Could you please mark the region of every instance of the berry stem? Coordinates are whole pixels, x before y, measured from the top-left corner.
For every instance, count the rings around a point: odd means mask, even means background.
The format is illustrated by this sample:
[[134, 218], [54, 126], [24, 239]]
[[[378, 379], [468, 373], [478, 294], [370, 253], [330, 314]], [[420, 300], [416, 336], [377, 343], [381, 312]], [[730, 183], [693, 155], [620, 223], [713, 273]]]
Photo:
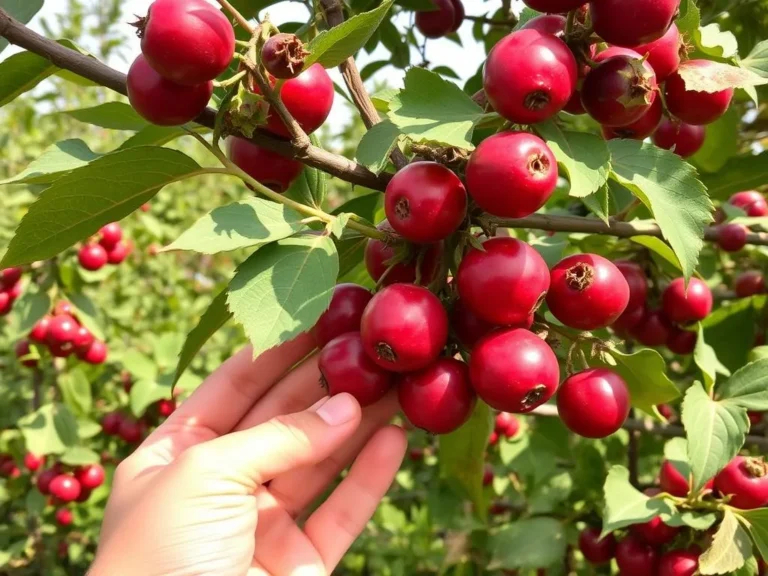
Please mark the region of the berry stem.
[[229, 13], [237, 22], [249, 35], [253, 35], [253, 28], [245, 17], [233, 6], [232, 6], [228, 0], [217, 0], [217, 1], [225, 11]]
[[577, 9], [575, 9], [568, 12], [565, 30], [565, 37], [568, 38], [572, 33], [576, 16]]

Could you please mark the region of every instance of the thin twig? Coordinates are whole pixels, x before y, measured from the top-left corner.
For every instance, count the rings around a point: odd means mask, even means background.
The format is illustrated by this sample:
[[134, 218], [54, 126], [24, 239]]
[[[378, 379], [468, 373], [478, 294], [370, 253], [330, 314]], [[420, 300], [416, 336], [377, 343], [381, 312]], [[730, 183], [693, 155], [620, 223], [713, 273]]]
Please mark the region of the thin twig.
[[218, 3], [223, 7], [225, 11], [229, 12], [243, 29], [249, 34], [249, 36], [253, 34], [253, 29], [247, 19], [234, 7], [226, 0], [217, 0]]

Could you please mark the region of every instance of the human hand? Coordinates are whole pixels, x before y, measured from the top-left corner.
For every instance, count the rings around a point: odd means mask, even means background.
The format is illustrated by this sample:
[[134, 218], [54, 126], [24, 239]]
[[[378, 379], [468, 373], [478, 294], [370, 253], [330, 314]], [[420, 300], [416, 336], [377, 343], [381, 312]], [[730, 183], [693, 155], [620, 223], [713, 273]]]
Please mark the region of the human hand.
[[[329, 399], [320, 385], [316, 353], [290, 369], [314, 348], [312, 336], [305, 334], [252, 360], [250, 346], [231, 357], [117, 469], [91, 576], [184, 576], [188, 575], [247, 576], [282, 575], [309, 576], [330, 574], [368, 521], [394, 478], [405, 452], [406, 440], [401, 428], [386, 425], [397, 410], [396, 394], [390, 393], [379, 402], [362, 410], [352, 396], [343, 393]], [[349, 473], [329, 497], [299, 526], [295, 521], [353, 459]]]

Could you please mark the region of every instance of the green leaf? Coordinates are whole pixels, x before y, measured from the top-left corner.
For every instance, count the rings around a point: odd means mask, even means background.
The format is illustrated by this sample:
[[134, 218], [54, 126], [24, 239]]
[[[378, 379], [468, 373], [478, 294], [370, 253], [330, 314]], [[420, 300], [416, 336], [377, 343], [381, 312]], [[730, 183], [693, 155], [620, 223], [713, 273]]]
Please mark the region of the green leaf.
[[553, 518], [545, 517], [537, 517], [516, 521], [503, 527], [495, 534], [491, 536], [490, 547], [492, 551], [492, 559], [489, 568], [496, 567], [502, 567], [506, 569], [525, 568], [544, 568], [562, 561], [566, 551], [567, 539], [564, 526], [561, 522]]
[[144, 354], [134, 348], [130, 348], [123, 354], [122, 361], [125, 369], [129, 371], [131, 375], [138, 380], [147, 380], [154, 381], [158, 376], [158, 369], [154, 361]]
[[760, 554], [764, 560], [768, 561], [768, 508], [760, 508], [752, 510], [738, 510], [737, 516], [746, 526], [751, 537]]
[[51, 300], [47, 293], [42, 291], [34, 285], [30, 285], [18, 300], [14, 303], [13, 310], [18, 319], [19, 324], [17, 329], [19, 333], [26, 333], [30, 331], [37, 321], [41, 319], [51, 308]]
[[194, 124], [187, 124], [182, 126], [166, 126], [148, 125], [137, 132], [132, 136], [122, 143], [119, 149], [125, 149], [140, 146], [162, 146], [180, 137], [189, 135], [189, 130], [203, 135], [211, 130], [209, 128]]
[[694, 271], [703, 245], [704, 230], [713, 220], [712, 214], [714, 207], [692, 167], [676, 155], [649, 144], [628, 140], [612, 140], [607, 143], [611, 151], [613, 174], [621, 184], [630, 189], [651, 211], [663, 234], [680, 260], [685, 278], [690, 278]]
[[25, 498], [25, 506], [28, 514], [38, 517], [42, 515], [47, 504], [47, 498], [43, 494], [36, 490], [29, 490]]
[[[0, 0], [0, 7], [15, 19], [23, 24], [27, 24], [43, 6], [44, 0]], [[10, 44], [5, 37], [0, 37], [0, 53]]]
[[229, 286], [228, 305], [236, 321], [243, 325], [245, 332], [252, 344], [254, 357], [269, 349], [289, 340], [311, 328], [330, 302], [338, 272], [338, 255], [333, 241], [329, 237], [318, 235], [305, 235], [280, 240], [257, 251], [239, 266]]
[[600, 219], [607, 224], [609, 224], [609, 218], [610, 214], [609, 209], [609, 188], [607, 184], [602, 186], [594, 193], [581, 199], [588, 209]]
[[702, 575], [721, 574], [729, 573], [743, 566], [746, 560], [752, 556], [752, 548], [749, 536], [740, 525], [738, 519], [731, 510], [726, 509], [722, 521], [709, 549], [702, 554], [699, 559], [699, 571]]
[[682, 272], [682, 267], [678, 258], [674, 251], [662, 240], [658, 238], [650, 236], [637, 236], [629, 238], [631, 241], [644, 246], [660, 257], [666, 262], [670, 264], [675, 269]]
[[482, 480], [484, 471], [485, 461], [484, 454], [489, 436], [492, 430], [491, 415], [489, 407], [483, 401], [478, 401], [472, 415], [467, 423], [457, 430], [439, 437], [439, 461], [441, 477], [460, 487], [473, 504], [475, 512], [480, 518], [485, 519], [487, 508], [484, 501]]
[[696, 36], [697, 44], [702, 51], [709, 55], [726, 59], [737, 56], [738, 52], [738, 41], [731, 31], [721, 31], [719, 23], [712, 23], [698, 29]]
[[284, 194], [287, 197], [306, 205], [320, 209], [327, 191], [326, 174], [319, 170], [305, 166], [298, 178], [292, 182], [289, 188]]
[[582, 132], [573, 132], [565, 131], [553, 121], [547, 121], [536, 124], [534, 128], [547, 143], [555, 155], [559, 165], [564, 168], [571, 185], [569, 195], [573, 197], [584, 198], [595, 192], [606, 184], [611, 169], [610, 164], [611, 156], [605, 140], [599, 136]]
[[368, 222], [375, 222], [376, 213], [383, 201], [383, 195], [379, 192], [373, 192], [357, 196], [352, 198], [331, 212], [331, 215], [337, 215], [343, 213], [350, 213], [355, 214]]
[[713, 512], [706, 512], [688, 510], [668, 516], [663, 514], [662, 518], [665, 524], [675, 527], [687, 526], [699, 531], [707, 531], [717, 520], [717, 515]]
[[720, 401], [756, 411], [768, 411], [768, 359], [763, 359], [751, 363], [743, 367], [717, 389], [717, 394]]
[[356, 156], [357, 161], [376, 174], [380, 173], [387, 165], [389, 155], [396, 145], [400, 134], [399, 129], [389, 121], [384, 121], [375, 125], [364, 134], [357, 147]]
[[744, 155], [731, 158], [718, 172], [702, 175], [702, 181], [709, 191], [711, 198], [724, 200], [736, 192], [757, 188], [763, 185], [768, 180], [768, 150], [756, 155]]
[[748, 360], [750, 362], [754, 362], [763, 359], [768, 358], [768, 348], [767, 344], [762, 346], [758, 346], [754, 348], [749, 351]]
[[678, 73], [684, 81], [686, 89], [711, 93], [731, 88], [746, 88], [768, 83], [768, 79], [764, 78], [748, 69], [712, 61], [708, 67], [697, 67], [684, 62], [678, 67]]
[[75, 446], [68, 449], [59, 459], [63, 463], [70, 466], [83, 466], [93, 464], [98, 464], [100, 461], [100, 455], [88, 448], [80, 446]]
[[738, 153], [739, 145], [739, 129], [741, 121], [737, 108], [731, 107], [716, 121], [706, 126], [706, 136], [701, 149], [689, 159], [699, 168], [707, 172], [716, 172], [722, 168], [732, 156]]
[[768, 78], [768, 40], [764, 40], [755, 45], [755, 46], [747, 57], [740, 62], [741, 66], [759, 75], [764, 78]]
[[61, 112], [81, 122], [113, 130], [119, 130], [138, 131], [149, 126], [148, 122], [136, 113], [131, 105], [123, 102], [113, 101], [86, 108], [67, 110]]
[[555, 512], [557, 506], [566, 501], [572, 492], [574, 483], [570, 471], [564, 471], [548, 477], [545, 482], [538, 483], [533, 490], [528, 500], [531, 514], [545, 514]]
[[27, 451], [38, 455], [55, 454], [62, 454], [70, 447], [78, 444], [78, 432], [76, 419], [67, 407], [61, 404], [48, 404], [35, 411], [19, 419], [17, 425], [25, 440]]
[[317, 61], [326, 68], [338, 66], [364, 46], [380, 24], [391, 7], [394, 0], [385, 0], [376, 9], [357, 15], [334, 27], [320, 33], [306, 47], [310, 53], [305, 59], [305, 69]]
[[693, 355], [696, 364], [703, 374], [705, 387], [707, 391], [711, 391], [715, 383], [717, 373], [730, 377], [730, 371], [720, 363], [714, 350], [710, 345], [706, 343], [703, 327], [699, 324], [696, 344]]
[[680, 4], [678, 17], [676, 23], [680, 32], [689, 38], [694, 38], [700, 26], [700, 12], [694, 0], [682, 0]]
[[92, 409], [92, 393], [89, 381], [82, 368], [78, 367], [61, 374], [58, 379], [58, 383], [64, 402], [72, 411], [76, 416], [87, 417]]
[[457, 86], [434, 73], [419, 67], [415, 67], [408, 70], [405, 77], [405, 87], [391, 100], [388, 117], [401, 132], [416, 142], [433, 142], [470, 150], [474, 148], [471, 140], [474, 123], [482, 117], [482, 109], [466, 94]]
[[72, 305], [79, 321], [85, 327], [97, 338], [101, 340], [105, 339], [102, 328], [102, 324], [99, 320], [99, 310], [93, 302], [85, 294], [79, 293], [68, 294], [68, 298]]
[[646, 522], [663, 513], [672, 515], [675, 511], [674, 507], [662, 499], [650, 498], [635, 488], [629, 481], [629, 471], [623, 466], [614, 465], [610, 469], [603, 488], [605, 504], [603, 515], [603, 524], [601, 538], [614, 531], [631, 525]]
[[748, 425], [746, 410], [735, 405], [716, 401], [711, 398], [700, 383], [695, 383], [687, 390], [682, 406], [682, 421], [685, 428], [688, 441], [688, 458], [693, 476], [693, 490], [698, 491], [732, 459], [743, 445]]
[[49, 147], [38, 157], [29, 164], [26, 169], [17, 175], [1, 181], [0, 184], [22, 183], [29, 184], [47, 184], [55, 180], [65, 173], [86, 165], [101, 156], [90, 149], [86, 143], [79, 139], [70, 139], [55, 143]]
[[186, 369], [203, 346], [232, 316], [227, 307], [227, 291], [223, 290], [216, 297], [200, 318], [199, 323], [189, 332], [180, 353], [173, 382], [174, 386]]
[[514, 28], [514, 30], [518, 30], [528, 22], [534, 18], [535, 18], [543, 14], [526, 6], [522, 10], [517, 23]]
[[210, 254], [250, 247], [259, 247], [290, 236], [306, 227], [300, 221], [305, 217], [282, 204], [254, 197], [216, 208], [202, 217], [162, 251], [189, 250], [205, 254]]
[[158, 382], [151, 380], [140, 380], [132, 385], [130, 392], [130, 407], [133, 414], [136, 418], [142, 417], [149, 406], [162, 399], [168, 399], [172, 398], [172, 388], [170, 383], [170, 379], [165, 378], [164, 381]]
[[733, 372], [746, 364], [749, 351], [754, 341], [755, 325], [758, 315], [753, 304], [753, 299], [745, 298], [722, 304], [711, 313], [702, 323], [705, 333], [707, 343], [714, 348], [720, 362]]
[[96, 233], [102, 225], [122, 219], [148, 201], [165, 185], [198, 174], [203, 174], [210, 170], [202, 168], [190, 158], [178, 151], [155, 147], [137, 147], [103, 156], [84, 166], [61, 177], [42, 193], [21, 221], [0, 265], [6, 267], [50, 258], [76, 243]]

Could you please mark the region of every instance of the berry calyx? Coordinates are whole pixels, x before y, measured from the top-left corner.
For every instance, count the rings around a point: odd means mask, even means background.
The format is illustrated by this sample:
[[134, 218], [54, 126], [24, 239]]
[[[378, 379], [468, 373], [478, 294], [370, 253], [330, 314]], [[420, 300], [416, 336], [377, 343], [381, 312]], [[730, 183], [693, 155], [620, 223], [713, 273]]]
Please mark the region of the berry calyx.
[[627, 311], [636, 308], [640, 308], [644, 306], [648, 295], [648, 280], [642, 267], [637, 263], [627, 260], [619, 260], [614, 263], [616, 267], [622, 274], [627, 282], [629, 290], [629, 300], [627, 306]]
[[243, 138], [233, 137], [228, 140], [228, 156], [236, 165], [260, 183], [274, 191], [281, 193], [286, 191], [294, 180], [300, 175], [304, 166], [299, 162], [258, 146]]
[[758, 271], [748, 271], [740, 274], [735, 278], [734, 289], [737, 297], [742, 298], [748, 297], [766, 292], [766, 287], [764, 275]]
[[748, 217], [759, 217], [768, 216], [768, 203], [762, 194], [756, 191], [742, 191], [732, 195], [728, 201], [732, 205], [740, 208], [746, 212]]
[[366, 406], [374, 403], [381, 399], [390, 388], [393, 382], [393, 375], [372, 361], [365, 352], [359, 332], [348, 332], [332, 340], [324, 346], [320, 353], [318, 361], [322, 382], [330, 396], [345, 392], [353, 395], [361, 406]]
[[[417, 265], [420, 261], [418, 283], [424, 285], [428, 284], [435, 279], [440, 267], [440, 263], [443, 247], [442, 243], [438, 243], [416, 247], [407, 247], [408, 253], [406, 258], [393, 265], [391, 263], [396, 256], [397, 251], [394, 242], [389, 243], [376, 239], [369, 239], [366, 245], [364, 259], [367, 271], [373, 280], [385, 286], [397, 283], [417, 283]], [[385, 219], [377, 227], [380, 231], [395, 232]]]
[[658, 554], [654, 548], [631, 534], [616, 545], [616, 561], [620, 569], [623, 576], [645, 576], [656, 574], [658, 559]]
[[106, 250], [99, 244], [90, 243], [83, 246], [78, 253], [78, 261], [83, 268], [90, 271], [96, 271], [102, 268], [107, 262], [108, 258]]
[[83, 488], [87, 490], [92, 490], [102, 485], [105, 479], [105, 473], [103, 467], [98, 464], [90, 464], [92, 465], [83, 466], [76, 470], [75, 477]]
[[366, 307], [361, 320], [361, 337], [366, 353], [379, 366], [393, 372], [408, 372], [425, 368], [436, 359], [446, 344], [448, 333], [448, 320], [447, 315], [439, 299], [426, 288], [407, 284], [394, 284], [385, 288], [375, 295]]
[[551, 196], [557, 186], [558, 176], [557, 160], [551, 150], [543, 140], [531, 133], [508, 131], [490, 136], [483, 141], [472, 154], [466, 168], [467, 189], [474, 200], [483, 210], [495, 216], [517, 218], [528, 216], [542, 207]]
[[616, 547], [616, 539], [612, 533], [607, 535], [601, 540], [599, 539], [601, 531], [599, 528], [589, 527], [581, 531], [579, 535], [578, 546], [587, 561], [594, 565], [608, 564], [615, 555]]
[[680, 73], [683, 68], [693, 69], [698, 73], [704, 75], [715, 73], [714, 68], [716, 64], [707, 60], [690, 60], [680, 66], [680, 70], [669, 77], [665, 83], [665, 99], [669, 112], [684, 122], [694, 125], [704, 125], [712, 123], [723, 115], [727, 111], [735, 91], [731, 88], [715, 92], [707, 92], [688, 89]]
[[658, 572], [658, 576], [693, 576], [698, 572], [700, 551], [697, 547], [687, 550], [672, 550], [662, 555], [659, 562]]
[[682, 158], [688, 158], [700, 150], [704, 142], [706, 135], [706, 131], [704, 127], [700, 126], [696, 126], [675, 120], [664, 118], [654, 134], [652, 138], [655, 145], [661, 148], [673, 151]]
[[700, 321], [707, 317], [712, 310], [713, 302], [712, 292], [704, 282], [697, 278], [691, 278], [686, 289], [685, 280], [681, 278], [677, 278], [670, 283], [663, 293], [662, 300], [664, 313], [668, 319], [677, 324], [685, 325]]
[[51, 480], [49, 487], [49, 491], [51, 495], [63, 502], [71, 502], [75, 500], [80, 496], [81, 486], [78, 480], [70, 474], [59, 474]]
[[660, 38], [667, 32], [679, 8], [680, 0], [601, 0], [590, 3], [590, 13], [594, 30], [606, 42], [619, 46], [636, 46], [651, 42]]
[[270, 37], [263, 46], [261, 54], [261, 61], [268, 73], [276, 78], [283, 79], [295, 78], [304, 69], [304, 59], [309, 53], [299, 38], [295, 34], [279, 33]]
[[658, 516], [642, 524], [633, 525], [631, 529], [632, 533], [640, 538], [648, 544], [654, 546], [661, 546], [670, 542], [675, 538], [680, 531], [680, 527], [672, 527], [667, 525], [662, 521], [661, 517]]
[[452, 0], [431, 0], [436, 9], [427, 11], [423, 10], [416, 11], [415, 20], [415, 24], [420, 33], [428, 38], [439, 38], [444, 36], [453, 31], [456, 21], [456, 12]]
[[335, 338], [348, 332], [359, 332], [362, 315], [366, 306], [373, 297], [370, 291], [363, 287], [352, 283], [342, 283], [335, 287], [329, 307], [319, 318], [312, 331], [318, 346], [321, 348]]
[[736, 252], [744, 248], [747, 242], [747, 235], [748, 231], [746, 227], [737, 223], [729, 223], [717, 227], [718, 232], [717, 243], [720, 248], [727, 252]]
[[649, 63], [655, 72], [658, 82], [662, 82], [667, 79], [670, 75], [676, 72], [680, 65], [681, 59], [681, 54], [684, 50], [682, 38], [676, 24], [673, 22], [662, 37], [652, 42], [634, 47], [633, 50], [642, 56], [646, 57]]
[[729, 503], [733, 507], [746, 510], [760, 508], [768, 504], [768, 467], [762, 459], [737, 456], [714, 478], [714, 487], [724, 496], [731, 496]]
[[470, 377], [472, 385], [480, 398], [492, 407], [498, 410], [515, 413], [528, 413], [554, 396], [559, 382], [559, 367], [557, 359], [551, 348], [539, 337], [526, 329], [510, 329], [493, 332], [481, 340], [473, 350], [470, 362]]
[[514, 123], [529, 124], [540, 122], [552, 116], [564, 108], [576, 88], [578, 78], [577, 63], [571, 51], [563, 41], [549, 34], [532, 29], [523, 29], [511, 33], [498, 42], [491, 51], [484, 66], [483, 85], [488, 101], [501, 116]]
[[451, 358], [441, 358], [422, 370], [405, 374], [397, 380], [399, 404], [408, 419], [414, 426], [433, 434], [447, 434], [459, 428], [469, 419], [476, 402], [476, 395], [470, 384], [468, 367], [464, 362]]
[[387, 185], [384, 200], [385, 212], [390, 226], [399, 234], [411, 242], [420, 243], [433, 243], [444, 239], [454, 232], [465, 218], [467, 207], [467, 193], [461, 181], [451, 170], [435, 162], [414, 162], [397, 172]]
[[99, 243], [108, 251], [114, 247], [122, 240], [123, 234], [122, 228], [120, 226], [116, 221], [111, 223], [107, 224], [100, 229], [98, 233], [100, 237]]
[[567, 378], [558, 389], [557, 398], [558, 413], [564, 424], [573, 432], [587, 438], [605, 438], [621, 428], [629, 414], [631, 400], [627, 386], [623, 379], [613, 371], [602, 368], [592, 368], [574, 374]]
[[617, 138], [643, 140], [653, 134], [658, 127], [662, 119], [663, 113], [663, 106], [660, 98], [656, 98], [648, 111], [643, 114], [639, 119], [625, 126], [619, 127], [614, 127], [602, 126], [602, 133], [605, 139], [612, 139]]

